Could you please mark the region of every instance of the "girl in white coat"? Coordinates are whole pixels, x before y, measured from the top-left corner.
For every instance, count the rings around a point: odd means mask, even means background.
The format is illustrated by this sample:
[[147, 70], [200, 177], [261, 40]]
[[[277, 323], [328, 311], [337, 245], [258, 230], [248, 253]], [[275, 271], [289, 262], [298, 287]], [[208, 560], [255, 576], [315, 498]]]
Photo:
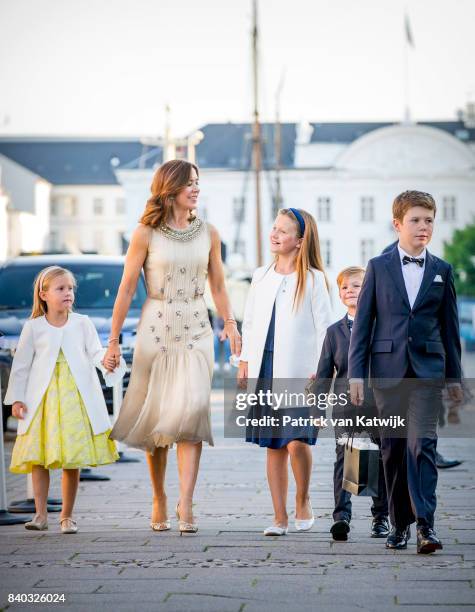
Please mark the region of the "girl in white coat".
[[60, 524], [63, 533], [77, 533], [77, 523], [71, 518], [79, 481], [80, 467], [101, 465], [115, 462], [118, 457], [114, 442], [109, 439], [110, 423], [96, 368], [102, 368], [108, 386], [124, 374], [125, 363], [113, 374], [108, 374], [116, 364], [101, 363], [105, 350], [101, 346], [95, 327], [88, 317], [71, 312], [74, 299], [75, 280], [71, 272], [58, 266], [52, 266], [40, 272], [35, 281], [32, 316], [24, 325], [14, 357], [5, 402], [12, 405], [13, 416], [19, 419], [17, 438], [13, 449], [10, 470], [15, 473], [32, 473], [36, 512], [34, 519], [24, 525], [29, 530], [47, 530], [47, 501], [49, 485], [49, 469], [63, 468], [62, 487], [62, 509]]
[[[313, 217], [304, 210], [290, 208], [280, 210], [270, 234], [270, 247], [275, 259], [272, 265], [259, 268], [254, 273], [247, 302], [243, 326], [243, 342], [238, 377], [242, 388], [248, 378], [276, 385], [277, 379], [300, 380], [310, 378], [318, 362], [326, 331], [332, 320], [330, 304], [319, 245], [317, 226]], [[289, 457], [296, 484], [295, 528], [302, 531], [311, 529], [314, 519], [309, 494], [309, 487], [312, 465], [311, 445], [315, 445], [317, 430], [311, 427], [282, 430], [256, 427], [247, 429], [246, 440], [267, 448], [267, 475], [274, 508], [274, 523], [264, 531], [264, 535], [285, 535], [288, 529], [287, 498]]]

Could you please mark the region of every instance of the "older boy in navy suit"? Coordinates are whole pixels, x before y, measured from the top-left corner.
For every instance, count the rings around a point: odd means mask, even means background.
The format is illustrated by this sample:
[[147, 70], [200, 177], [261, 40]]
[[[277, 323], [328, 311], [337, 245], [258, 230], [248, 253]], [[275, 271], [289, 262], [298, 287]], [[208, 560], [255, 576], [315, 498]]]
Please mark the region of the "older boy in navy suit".
[[[319, 361], [316, 376], [316, 387], [317, 393], [328, 393], [334, 376], [334, 394], [346, 393], [348, 389], [348, 354], [352, 327], [356, 311], [358, 297], [360, 292], [365, 272], [364, 268], [356, 267], [350, 267], [341, 271], [337, 278], [340, 299], [348, 310], [346, 315], [328, 328]], [[335, 449], [336, 455], [334, 466], [334, 496], [335, 504], [333, 514], [334, 523], [330, 530], [335, 541], [346, 541], [349, 534], [352, 508], [351, 494], [342, 488], [343, 479], [344, 447], [337, 444]], [[382, 462], [380, 462], [379, 496], [374, 498], [371, 510], [373, 517], [371, 532], [371, 537], [379, 538], [387, 536], [389, 532], [388, 517], [388, 507]], [[332, 417], [337, 418], [346, 416], [340, 407], [335, 406]], [[334, 438], [338, 439], [344, 432], [344, 428], [336, 426]], [[370, 400], [366, 397], [366, 403], [369, 409]]]
[[451, 265], [427, 252], [426, 248], [432, 236], [436, 206], [431, 194], [415, 191], [406, 191], [398, 196], [393, 203], [393, 224], [399, 235], [398, 245], [387, 253], [370, 260], [361, 291], [350, 344], [349, 371], [352, 404], [362, 405], [364, 397], [364, 381], [370, 360], [370, 378], [378, 411], [382, 418], [397, 416], [403, 418], [405, 423], [404, 434], [387, 428], [381, 430], [381, 444], [392, 528], [386, 542], [386, 548], [405, 549], [410, 536], [410, 524], [417, 522], [417, 553], [431, 553], [443, 547], [434, 530], [437, 475], [436, 458], [437, 424], [443, 388], [447, 382], [450, 399], [461, 402], [463, 395], [461, 385], [461, 351], [456, 298]]

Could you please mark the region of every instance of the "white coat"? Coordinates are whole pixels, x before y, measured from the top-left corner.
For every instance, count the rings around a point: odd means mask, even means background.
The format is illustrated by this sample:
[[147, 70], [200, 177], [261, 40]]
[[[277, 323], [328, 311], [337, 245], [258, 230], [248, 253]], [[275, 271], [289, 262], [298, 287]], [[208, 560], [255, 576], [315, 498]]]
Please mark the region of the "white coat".
[[[324, 274], [314, 268], [307, 272], [306, 288], [303, 301], [298, 309], [292, 309], [297, 279], [297, 274], [283, 275], [275, 272], [275, 264], [272, 265], [258, 268], [254, 273], [246, 305], [242, 329], [242, 348], [240, 360], [248, 362], [248, 379], [258, 379], [264, 348], [274, 303], [276, 307], [273, 367], [273, 377], [284, 379], [306, 379], [316, 371], [327, 328], [333, 322], [329, 296], [326, 285]], [[285, 292], [281, 289], [285, 282]]]
[[121, 365], [110, 375], [101, 364], [105, 351], [101, 344], [95, 327], [87, 316], [70, 312], [66, 325], [59, 327], [52, 326], [43, 316], [28, 320], [23, 327], [14, 356], [7, 391], [3, 402], [8, 405], [18, 401], [25, 403], [27, 407], [25, 418], [18, 421], [18, 435], [26, 433], [50, 382], [60, 350], [62, 350], [84, 403], [94, 435], [105, 432], [111, 425], [99, 379], [96, 371], [96, 367], [102, 370], [107, 385], [111, 386], [122, 377], [126, 369], [125, 362], [121, 358]]

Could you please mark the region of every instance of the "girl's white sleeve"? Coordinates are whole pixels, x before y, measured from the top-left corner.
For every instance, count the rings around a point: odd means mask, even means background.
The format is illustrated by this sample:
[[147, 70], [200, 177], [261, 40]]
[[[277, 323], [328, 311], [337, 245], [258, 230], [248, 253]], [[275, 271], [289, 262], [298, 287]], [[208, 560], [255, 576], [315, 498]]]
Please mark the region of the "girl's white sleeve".
[[4, 400], [5, 405], [10, 405], [17, 401], [25, 403], [25, 399], [28, 377], [35, 352], [33, 332], [30, 319], [24, 325], [17, 345], [13, 360], [7, 391]]
[[103, 366], [102, 361], [106, 352], [106, 348], [102, 347], [96, 328], [90, 319], [86, 317], [86, 336], [85, 340], [86, 350], [94, 366], [101, 371], [107, 387], [113, 386], [122, 379], [126, 371], [126, 364], [123, 358], [121, 356], [119, 366], [112, 372], [110, 372]]
[[317, 364], [320, 357], [327, 329], [333, 322], [333, 317], [329, 295], [326, 284], [324, 275], [321, 271], [317, 271], [314, 275], [314, 279], [312, 295], [312, 307], [314, 322], [316, 328], [317, 344]]
[[242, 345], [241, 354], [239, 358], [242, 361], [249, 361], [249, 351], [250, 337], [252, 329], [252, 322], [254, 314], [255, 294], [255, 272], [254, 274], [246, 301], [244, 316], [242, 324]]

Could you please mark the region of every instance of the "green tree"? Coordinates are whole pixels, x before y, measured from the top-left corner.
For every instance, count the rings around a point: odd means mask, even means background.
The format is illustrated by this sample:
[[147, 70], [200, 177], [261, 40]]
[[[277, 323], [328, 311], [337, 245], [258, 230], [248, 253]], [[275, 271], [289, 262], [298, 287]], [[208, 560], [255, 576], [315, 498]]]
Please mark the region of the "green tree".
[[450, 243], [444, 243], [444, 258], [453, 266], [456, 290], [458, 296], [462, 296], [475, 297], [475, 221], [462, 229], [456, 230], [453, 235]]

